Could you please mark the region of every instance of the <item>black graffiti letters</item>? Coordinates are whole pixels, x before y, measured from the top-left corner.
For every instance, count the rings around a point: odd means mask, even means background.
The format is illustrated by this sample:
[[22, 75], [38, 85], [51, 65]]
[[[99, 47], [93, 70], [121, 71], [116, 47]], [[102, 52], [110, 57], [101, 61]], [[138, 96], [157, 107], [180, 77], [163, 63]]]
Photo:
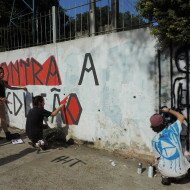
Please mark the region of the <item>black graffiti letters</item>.
[[167, 99], [170, 101], [163, 101], [167, 94], [168, 93], [161, 93], [161, 91], [165, 92], [165, 84], [164, 86], [165, 81], [166, 73], [163, 68], [161, 71], [161, 63], [160, 54], [158, 54], [159, 76], [159, 105], [169, 103], [172, 105], [170, 106], [181, 112], [186, 118], [187, 131], [185, 133], [183, 130], [183, 135], [187, 135], [189, 138], [186, 138], [186, 148], [188, 151], [190, 144], [189, 145], [190, 140], [190, 132], [189, 128], [190, 124], [190, 90], [189, 92], [190, 86], [190, 61], [189, 63], [190, 57], [190, 45], [188, 44], [185, 45], [181, 47], [170, 46], [170, 85], [171, 83], [170, 90], [171, 88], [170, 97]]
[[[96, 86], [97, 85], [99, 85], [98, 79], [96, 73], [92, 57], [90, 53], [86, 53], [85, 56], [85, 57], [82, 70], [80, 78], [78, 85], [81, 85], [82, 83], [85, 71], [89, 72], [92, 71], [93, 73], [94, 78]], [[91, 66], [90, 68], [86, 68], [87, 64], [87, 63], [88, 57], [91, 65]]]
[[[22, 101], [21, 101], [17, 95], [13, 92], [13, 102], [14, 110], [14, 115], [17, 116], [21, 109], [23, 105]], [[11, 93], [9, 92], [8, 91], [6, 98], [7, 96], [7, 99], [11, 102], [9, 97]], [[8, 105], [7, 104], [7, 108], [10, 114], [13, 114], [13, 113], [10, 109]]]
[[[24, 73], [25, 77], [26, 85], [28, 85], [28, 80], [27, 69], [30, 65], [30, 59], [28, 58], [27, 57], [26, 61], [25, 61], [21, 59], [20, 58], [20, 62], [21, 68], [23, 65], [24, 69]], [[9, 71], [8, 73], [7, 71], [8, 75], [9, 75]], [[8, 71], [8, 69], [6, 70]]]
[[71, 167], [79, 163], [85, 164], [86, 166], [86, 163], [79, 159], [75, 158], [74, 159], [69, 157], [70, 156], [61, 156], [59, 157], [58, 157], [52, 160], [51, 162], [56, 162], [57, 163], [61, 162], [62, 164], [69, 163], [70, 163], [69, 166]]
[[[42, 86], [43, 84], [43, 83], [38, 76], [38, 75], [43, 69], [42, 65], [36, 60], [33, 58], [31, 58], [32, 65], [33, 77], [33, 84], [36, 84], [36, 79]], [[37, 69], [38, 67], [38, 69], [35, 73], [34, 65]]]
[[[58, 83], [61, 84], [61, 79], [59, 74], [59, 70], [57, 66], [56, 61], [54, 57], [50, 57], [50, 64], [48, 70], [48, 72], [46, 80], [46, 83], [47, 85], [51, 77], [55, 77], [56, 76], [58, 80]], [[53, 71], [54, 69], [54, 73]]]
[[[12, 114], [12, 112], [9, 107], [7, 103], [6, 106], [7, 104], [7, 108], [10, 114]], [[6, 97], [7, 101], [9, 99], [9, 95], [12, 93], [8, 92]]]
[[[13, 96], [14, 106], [14, 115], [17, 116], [23, 105], [23, 104], [16, 94], [13, 92]], [[17, 105], [16, 102], [18, 102], [19, 103], [19, 107], [15, 106]]]
[[80, 160], [76, 158], [74, 159], [77, 161], [71, 164], [70, 163], [70, 167], [71, 167], [78, 163], [82, 163], [86, 165], [86, 163], [81, 160]]
[[[20, 86], [20, 76], [19, 78], [20, 75], [19, 69], [18, 65], [19, 67], [18, 61], [18, 59], [15, 63], [14, 65], [11, 61], [10, 64], [11, 71], [12, 75], [11, 73], [12, 79], [12, 83], [17, 79], [13, 78], [15, 77], [18, 78], [18, 83]], [[14, 71], [15, 75], [13, 73]], [[17, 77], [16, 76], [17, 74]]]

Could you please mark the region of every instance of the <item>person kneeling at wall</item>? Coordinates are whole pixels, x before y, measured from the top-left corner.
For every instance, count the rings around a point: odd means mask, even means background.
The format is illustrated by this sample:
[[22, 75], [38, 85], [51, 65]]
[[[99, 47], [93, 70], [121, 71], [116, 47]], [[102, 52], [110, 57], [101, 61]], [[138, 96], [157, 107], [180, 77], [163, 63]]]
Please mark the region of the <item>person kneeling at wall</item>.
[[44, 109], [45, 102], [43, 97], [41, 96], [35, 96], [33, 99], [33, 108], [28, 111], [26, 122], [26, 133], [28, 137], [31, 141], [32, 142], [28, 143], [35, 147], [44, 149], [46, 146], [46, 144], [43, 139], [43, 130], [49, 128], [48, 125], [44, 125], [43, 122], [44, 117], [48, 118], [50, 116], [56, 116], [60, 110], [61, 110], [64, 105], [65, 104], [61, 104], [57, 109], [52, 112], [49, 111]]
[[180, 139], [180, 133], [182, 129], [181, 124], [184, 122], [185, 118], [182, 114], [178, 112], [168, 108], [164, 108], [160, 111], [163, 112], [167, 112], [171, 114], [177, 118], [175, 122], [168, 126], [166, 125], [165, 120], [163, 116], [159, 114], [155, 114], [150, 117], [150, 121], [152, 130], [158, 134], [153, 138], [152, 143], [153, 152], [154, 152], [158, 165], [158, 169], [160, 172], [162, 176], [162, 184], [165, 185], [170, 185], [171, 183], [176, 181], [185, 177], [188, 172], [189, 167], [190, 169], [190, 164], [187, 160], [182, 151]]

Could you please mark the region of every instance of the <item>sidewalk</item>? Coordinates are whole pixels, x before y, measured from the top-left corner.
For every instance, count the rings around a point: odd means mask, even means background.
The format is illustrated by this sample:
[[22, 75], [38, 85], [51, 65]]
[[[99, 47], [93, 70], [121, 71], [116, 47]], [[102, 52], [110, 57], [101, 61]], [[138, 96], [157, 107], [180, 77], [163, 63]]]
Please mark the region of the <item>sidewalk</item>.
[[[160, 189], [167, 190], [190, 190], [190, 183], [182, 184], [173, 184], [170, 186], [163, 186], [160, 182], [160, 174], [153, 178], [147, 178], [147, 169], [140, 175], [136, 174], [137, 168], [138, 160], [134, 159], [126, 159], [124, 158], [105, 151], [95, 150], [83, 145], [73, 145], [66, 148], [57, 148], [39, 152], [28, 145], [28, 138], [23, 139], [25, 143], [14, 145], [10, 142], [4, 140], [0, 140], [0, 189], [3, 190], [74, 190], [156, 190]], [[147, 168], [149, 164], [143, 163], [143, 166]]]

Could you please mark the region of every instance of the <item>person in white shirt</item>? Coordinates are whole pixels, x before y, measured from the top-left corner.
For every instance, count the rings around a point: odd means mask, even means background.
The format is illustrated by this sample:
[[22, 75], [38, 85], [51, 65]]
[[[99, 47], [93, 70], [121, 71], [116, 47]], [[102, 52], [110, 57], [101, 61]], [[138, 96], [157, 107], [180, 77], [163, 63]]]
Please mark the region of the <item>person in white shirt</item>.
[[162, 176], [162, 184], [165, 185], [170, 185], [173, 179], [177, 179], [182, 178], [188, 173], [188, 169], [190, 168], [190, 164], [187, 160], [185, 156], [183, 154], [180, 139], [180, 133], [182, 129], [181, 124], [184, 122], [185, 118], [182, 114], [174, 110], [168, 108], [164, 108], [160, 111], [163, 112], [167, 112], [171, 114], [177, 118], [175, 122], [168, 126], [166, 124], [163, 116], [159, 114], [155, 114], [150, 117], [150, 121], [152, 130], [158, 134], [152, 139], [152, 148], [158, 163], [158, 169], [160, 172]]

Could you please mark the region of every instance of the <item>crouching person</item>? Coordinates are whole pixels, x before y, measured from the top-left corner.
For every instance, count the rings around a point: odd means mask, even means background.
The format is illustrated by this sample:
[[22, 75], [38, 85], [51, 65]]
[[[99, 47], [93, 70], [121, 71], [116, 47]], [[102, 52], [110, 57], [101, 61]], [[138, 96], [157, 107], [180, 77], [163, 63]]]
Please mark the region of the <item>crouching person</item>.
[[45, 102], [43, 97], [41, 96], [35, 96], [33, 99], [33, 108], [28, 111], [26, 122], [26, 133], [28, 137], [31, 141], [32, 142], [28, 143], [35, 147], [39, 147], [43, 149], [47, 146], [43, 140], [43, 130], [48, 128], [48, 126], [43, 124], [44, 117], [48, 118], [50, 116], [56, 116], [61, 109], [64, 105], [62, 103], [55, 111], [51, 112], [49, 111], [44, 109]]
[[185, 177], [188, 172], [189, 167], [190, 169], [190, 164], [187, 160], [185, 156], [183, 154], [180, 139], [180, 133], [182, 129], [181, 125], [184, 121], [184, 116], [178, 112], [168, 108], [164, 108], [160, 111], [165, 112], [169, 112], [167, 113], [171, 114], [177, 118], [175, 122], [168, 126], [166, 126], [163, 115], [158, 114], [154, 114], [150, 119], [151, 127], [153, 131], [157, 133], [157, 135], [153, 138], [152, 143], [153, 151], [155, 155], [158, 162], [158, 169], [160, 172], [162, 176], [162, 184], [165, 185], [170, 185], [172, 181], [173, 182], [176, 182]]

